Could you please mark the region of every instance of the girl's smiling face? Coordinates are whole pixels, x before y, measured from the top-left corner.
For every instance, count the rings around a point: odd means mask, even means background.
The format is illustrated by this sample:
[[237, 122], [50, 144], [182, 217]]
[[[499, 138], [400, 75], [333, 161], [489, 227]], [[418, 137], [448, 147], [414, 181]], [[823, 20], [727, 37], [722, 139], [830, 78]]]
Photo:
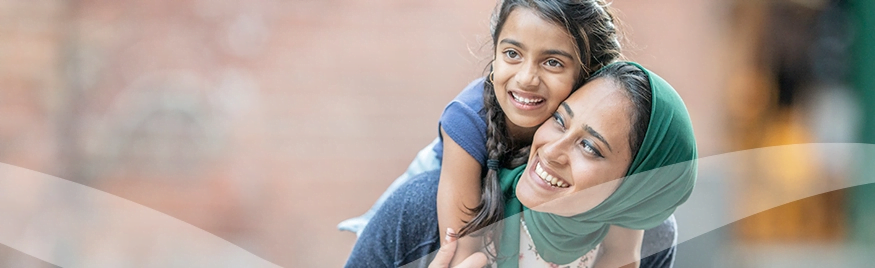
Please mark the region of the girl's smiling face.
[[509, 122], [509, 127], [535, 128], [549, 118], [563, 100], [569, 96], [582, 68], [575, 44], [570, 34], [562, 27], [541, 17], [529, 8], [517, 7], [512, 11], [503, 25], [497, 41], [493, 66], [493, 83], [496, 97]]
[[587, 83], [566, 100], [553, 114], [553, 118], [543, 124], [534, 135], [528, 165], [521, 177], [516, 189], [517, 196], [522, 204], [537, 211], [546, 212], [564, 216], [573, 216], [592, 209], [606, 199], [617, 189], [631, 162], [630, 136], [632, 103], [622, 88], [610, 79], [600, 78]]

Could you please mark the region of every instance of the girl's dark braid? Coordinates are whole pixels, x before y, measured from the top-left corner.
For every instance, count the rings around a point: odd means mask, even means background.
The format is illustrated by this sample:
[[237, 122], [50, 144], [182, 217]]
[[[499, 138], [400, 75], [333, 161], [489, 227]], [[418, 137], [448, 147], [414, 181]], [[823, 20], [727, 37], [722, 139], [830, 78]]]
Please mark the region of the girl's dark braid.
[[[497, 100], [491, 79], [486, 79], [483, 92], [484, 104], [483, 111], [487, 122], [487, 159], [498, 161], [500, 167], [512, 168], [523, 164], [527, 161], [530, 145], [521, 146], [514, 144], [507, 130], [505, 115]], [[463, 226], [458, 235], [462, 236], [470, 234], [493, 223], [497, 223], [503, 218], [504, 196], [499, 183], [498, 169], [489, 168], [482, 177], [481, 184], [481, 200], [478, 206], [469, 209], [469, 213], [475, 216]]]

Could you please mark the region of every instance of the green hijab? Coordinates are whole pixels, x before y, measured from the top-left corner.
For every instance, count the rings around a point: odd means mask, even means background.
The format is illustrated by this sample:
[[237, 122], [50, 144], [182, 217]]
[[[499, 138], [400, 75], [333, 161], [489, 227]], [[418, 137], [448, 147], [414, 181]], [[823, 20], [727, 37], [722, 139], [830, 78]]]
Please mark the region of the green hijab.
[[540, 256], [545, 260], [557, 264], [567, 264], [582, 256], [604, 240], [610, 224], [632, 229], [646, 230], [659, 225], [671, 215], [677, 207], [687, 200], [695, 184], [697, 169], [697, 158], [696, 145], [689, 115], [682, 100], [675, 90], [665, 80], [636, 63], [626, 62], [643, 70], [649, 79], [652, 95], [652, 102], [650, 120], [642, 144], [625, 177], [616, 191], [593, 209], [571, 217], [567, 217], [531, 210], [521, 204], [515, 194], [515, 189], [521, 175], [525, 169], [525, 165], [512, 170], [502, 169], [499, 173], [499, 180], [506, 199], [504, 228], [500, 241], [498, 267], [518, 267], [520, 224], [518, 213], [522, 212], [529, 232]]

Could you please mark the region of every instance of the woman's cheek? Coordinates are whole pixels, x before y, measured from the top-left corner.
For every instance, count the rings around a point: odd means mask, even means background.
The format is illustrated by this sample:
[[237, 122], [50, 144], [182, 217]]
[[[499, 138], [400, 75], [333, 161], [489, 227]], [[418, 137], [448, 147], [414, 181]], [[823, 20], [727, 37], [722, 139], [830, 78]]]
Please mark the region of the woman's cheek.
[[549, 119], [542, 124], [536, 132], [534, 136], [532, 141], [533, 147], [539, 147], [555, 139], [554, 137], [556, 136], [558, 131], [555, 130], [556, 126], [556, 121]]

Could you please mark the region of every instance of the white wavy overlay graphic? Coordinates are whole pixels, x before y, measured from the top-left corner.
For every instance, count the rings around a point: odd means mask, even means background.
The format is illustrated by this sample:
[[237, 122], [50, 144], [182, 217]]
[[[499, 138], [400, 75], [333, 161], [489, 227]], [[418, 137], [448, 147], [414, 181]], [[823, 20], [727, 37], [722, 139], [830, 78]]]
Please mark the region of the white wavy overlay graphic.
[[[759, 148], [707, 157], [699, 159], [699, 174], [696, 185], [690, 198], [676, 212], [679, 227], [678, 243], [687, 241], [724, 226], [761, 212], [792, 202], [829, 192], [867, 184], [875, 184], [875, 145], [855, 143], [811, 143]], [[748, 200], [743, 206], [732, 206], [731, 202], [740, 202], [739, 198], [745, 198], [744, 189], [739, 189], [741, 182], [773, 189], [776, 181], [790, 182], [781, 185], [791, 185], [792, 189], [776, 189], [768, 194], [768, 198], [758, 198], [755, 203]], [[729, 190], [735, 191], [735, 197], [730, 197]], [[751, 170], [752, 165], [759, 169]], [[730, 186], [737, 189], [725, 189]]]
[[63, 267], [279, 267], [215, 235], [176, 218], [120, 197], [84, 185], [19, 167], [0, 163], [0, 243], [51, 264]]
[[[0, 163], [0, 219], [0, 243], [46, 262], [63, 267], [126, 267], [134, 265], [140, 267], [279, 267], [219, 237], [185, 222], [150, 208], [102, 191], [63, 179], [18, 167]], [[678, 243], [683, 242], [744, 218], [784, 204], [827, 192], [875, 182], [875, 175], [863, 171], [875, 164], [875, 144], [801, 144], [761, 148], [706, 157], [699, 159], [699, 174], [697, 184], [690, 199], [676, 211], [679, 229]], [[737, 190], [742, 181], [748, 184], [760, 181], [765, 182], [776, 180], [799, 180], [792, 190], [778, 191], [752, 205], [732, 206]], [[826, 176], [831, 173], [840, 172], [843, 176]], [[801, 165], [819, 166], [816, 170]], [[751, 173], [751, 165], [760, 167]]]
[[[875, 144], [843, 143], [810, 143], [767, 147], [734, 152], [700, 158], [698, 160], [698, 175], [696, 185], [690, 198], [675, 211], [677, 223], [677, 245], [758, 213], [792, 202], [829, 192], [867, 184], [875, 183]], [[656, 174], [671, 174], [677, 172], [676, 168], [686, 163], [678, 163], [632, 176], [652, 176]], [[767, 194], [753, 200], [744, 192], [751, 187], [760, 187], [758, 192]], [[667, 248], [667, 245], [646, 249], [642, 253], [642, 258]], [[415, 267], [427, 262], [436, 252], [414, 262], [404, 267]], [[504, 218], [506, 220], [519, 221], [519, 215]], [[847, 259], [844, 263], [857, 263], [857, 259]], [[861, 267], [841, 265], [837, 267]]]

